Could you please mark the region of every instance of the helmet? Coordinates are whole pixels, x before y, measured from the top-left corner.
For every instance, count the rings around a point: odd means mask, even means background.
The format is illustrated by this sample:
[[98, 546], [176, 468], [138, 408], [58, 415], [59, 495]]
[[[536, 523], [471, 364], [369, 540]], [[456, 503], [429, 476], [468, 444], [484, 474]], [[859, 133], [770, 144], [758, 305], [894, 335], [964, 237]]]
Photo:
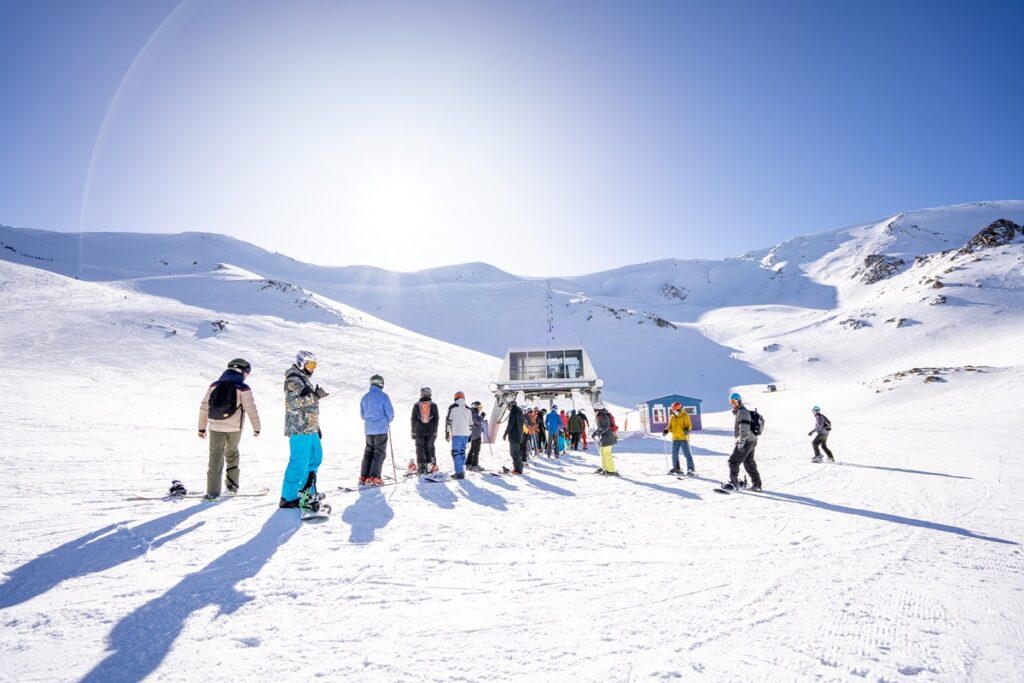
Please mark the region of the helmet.
[[670, 410], [674, 412], [677, 412], [682, 410], [682, 406], [680, 402], [675, 402], [670, 406]]
[[605, 407], [603, 403], [604, 402], [599, 401], [593, 404], [594, 409], [599, 411], [604, 409]]
[[463, 399], [465, 399], [465, 395], [464, 392], [460, 391], [456, 391], [454, 395], [454, 400]]
[[474, 408], [478, 408], [482, 407], [482, 406], [481, 402], [477, 401], [475, 401], [471, 403], [471, 407]]
[[815, 405], [812, 408], [812, 412], [818, 413], [821, 410], [819, 406]]
[[737, 402], [741, 402], [741, 395], [738, 393], [732, 393], [729, 398], [730, 402], [734, 401]]
[[558, 406], [553, 404], [551, 407], [552, 412], [553, 411], [558, 410]]
[[237, 358], [230, 361], [227, 366], [228, 369], [232, 369], [247, 373], [251, 372], [251, 364], [243, 358]]
[[310, 371], [316, 367], [317, 361], [315, 354], [308, 351], [299, 351], [296, 355], [295, 366], [301, 369]]
[[384, 385], [384, 378], [378, 374], [374, 374], [370, 379], [370, 384], [374, 386], [383, 387]]
[[432, 390], [428, 387], [424, 387], [420, 389], [420, 394], [421, 398], [430, 398], [432, 395]]

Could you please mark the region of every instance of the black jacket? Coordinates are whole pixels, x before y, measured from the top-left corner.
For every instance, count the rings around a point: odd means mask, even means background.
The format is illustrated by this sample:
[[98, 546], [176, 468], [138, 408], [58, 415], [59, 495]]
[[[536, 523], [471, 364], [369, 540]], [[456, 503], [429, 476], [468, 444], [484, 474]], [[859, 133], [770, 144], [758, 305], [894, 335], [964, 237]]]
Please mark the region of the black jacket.
[[[438, 431], [439, 415], [437, 405], [428, 399], [417, 402], [412, 408], [411, 421], [411, 428], [413, 437], [424, 436], [432, 436], [436, 437]], [[428, 422], [423, 422], [421, 418], [421, 404], [429, 404], [429, 413]]]
[[517, 443], [523, 441], [524, 414], [517, 404], [512, 404], [509, 409], [509, 414], [507, 426], [504, 434], [504, 438]]

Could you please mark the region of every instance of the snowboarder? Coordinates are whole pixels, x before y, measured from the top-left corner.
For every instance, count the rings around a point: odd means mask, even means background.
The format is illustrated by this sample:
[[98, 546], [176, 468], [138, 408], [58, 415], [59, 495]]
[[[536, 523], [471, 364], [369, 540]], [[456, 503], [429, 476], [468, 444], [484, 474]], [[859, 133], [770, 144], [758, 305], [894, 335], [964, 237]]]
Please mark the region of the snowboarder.
[[218, 380], [209, 386], [199, 407], [198, 438], [206, 439], [209, 430], [209, 453], [206, 494], [203, 499], [214, 500], [221, 495], [221, 477], [224, 476], [224, 483], [229, 494], [236, 494], [239, 484], [239, 446], [246, 413], [250, 416], [254, 438], [259, 436], [261, 426], [258, 412], [250, 387], [243, 382], [251, 372], [251, 364], [239, 357], [230, 361]]
[[680, 468], [679, 451], [683, 451], [687, 465], [686, 476], [695, 476], [695, 469], [689, 442], [689, 435], [692, 429], [692, 421], [679, 402], [675, 402], [670, 407], [670, 416], [667, 428], [663, 430], [662, 435], [672, 433], [672, 468], [668, 473], [679, 475], [684, 474]]
[[387, 394], [383, 392], [384, 378], [377, 373], [370, 378], [370, 386], [368, 392], [362, 397], [360, 405], [360, 414], [364, 422], [364, 431], [366, 440], [359, 481], [360, 486], [368, 484], [375, 486], [383, 485], [381, 472], [386, 453], [390, 423], [394, 417], [393, 407]]
[[284, 383], [285, 403], [285, 434], [289, 439], [290, 457], [284, 476], [279, 506], [283, 508], [301, 507], [316, 512], [320, 508], [316, 485], [316, 474], [322, 461], [321, 431], [319, 425], [319, 401], [329, 394], [318, 385], [314, 385], [310, 379], [317, 366], [316, 356], [308, 351], [298, 351], [294, 365], [286, 372]]
[[473, 423], [470, 435], [470, 448], [466, 463], [466, 468], [472, 471], [482, 471], [483, 469], [479, 464], [479, 456], [485, 423], [481, 409], [482, 405], [479, 401], [475, 401], [470, 405], [473, 412]]
[[562, 422], [561, 417], [557, 411], [557, 405], [553, 405], [545, 418], [545, 427], [548, 433], [547, 455], [551, 456], [553, 452], [555, 458], [560, 457], [559, 447], [560, 443], [559, 437], [562, 427]]
[[833, 454], [827, 446], [827, 441], [829, 437], [831, 429], [831, 422], [821, 411], [820, 407], [816, 405], [812, 407], [812, 412], [815, 417], [815, 426], [808, 434], [808, 436], [815, 435], [812, 444], [814, 455], [811, 462], [822, 462], [822, 457], [819, 447], [823, 450], [827, 456], [829, 462], [835, 462]]
[[573, 451], [578, 451], [579, 449], [581, 432], [583, 427], [580, 415], [574, 408], [570, 414], [568, 421], [568, 425], [570, 436], [570, 446]]
[[473, 428], [473, 410], [466, 405], [464, 392], [458, 390], [454, 395], [454, 403], [449, 406], [446, 418], [446, 431], [445, 435], [446, 441], [451, 441], [451, 451], [455, 470], [452, 479], [465, 479], [466, 448]]
[[524, 416], [522, 411], [517, 404], [519, 397], [513, 397], [509, 403], [508, 410], [509, 414], [506, 429], [503, 435], [503, 440], [507, 440], [509, 443], [510, 454], [513, 460], [513, 467], [512, 474], [522, 475], [523, 471], [523, 464], [521, 458], [521, 442], [523, 438], [524, 420]]
[[753, 432], [751, 426], [751, 412], [743, 405], [741, 395], [733, 392], [730, 396], [730, 402], [735, 419], [734, 428], [735, 445], [734, 450], [729, 459], [730, 481], [722, 486], [723, 490], [730, 491], [737, 490], [739, 486], [738, 475], [741, 463], [750, 478], [750, 491], [760, 492], [762, 483], [754, 457], [758, 437]]
[[607, 476], [620, 476], [616, 469], [612, 453], [613, 446], [617, 441], [614, 426], [614, 420], [606, 409], [603, 403], [597, 402], [594, 407], [597, 412], [595, 417], [596, 427], [592, 435], [599, 443], [599, 449], [602, 460], [602, 466], [595, 472]]
[[435, 468], [436, 459], [435, 448], [439, 422], [439, 412], [436, 404], [432, 400], [432, 393], [430, 387], [423, 387], [420, 391], [420, 399], [413, 407], [411, 417], [411, 427], [416, 453], [416, 473], [421, 475], [432, 472]]

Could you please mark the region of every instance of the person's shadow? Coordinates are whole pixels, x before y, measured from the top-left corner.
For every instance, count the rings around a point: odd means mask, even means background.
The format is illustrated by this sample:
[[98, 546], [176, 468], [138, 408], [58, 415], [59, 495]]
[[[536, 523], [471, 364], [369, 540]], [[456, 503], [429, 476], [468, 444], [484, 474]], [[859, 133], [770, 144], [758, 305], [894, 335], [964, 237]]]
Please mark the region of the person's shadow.
[[420, 496], [426, 500], [431, 502], [444, 509], [454, 509], [457, 501], [457, 498], [444, 482], [434, 482], [424, 479], [420, 479], [417, 483], [417, 490]]
[[505, 498], [498, 494], [492, 491], [478, 487], [467, 478], [456, 482], [470, 501], [480, 505], [489, 507], [501, 511], [507, 511], [507, 502]]
[[66, 580], [106, 570], [139, 557], [202, 526], [205, 522], [199, 521], [186, 528], [171, 532], [176, 527], [193, 515], [211, 506], [199, 503], [132, 527], [127, 523], [111, 524], [68, 542], [37, 557], [8, 573], [8, 580], [0, 586], [0, 609], [20, 604], [44, 593]]
[[358, 492], [355, 501], [342, 513], [342, 520], [351, 526], [349, 542], [355, 544], [367, 544], [375, 540], [375, 531], [384, 527], [394, 518], [394, 513], [382, 491], [377, 488], [367, 488]]
[[231, 614], [254, 598], [235, 589], [237, 584], [256, 575], [275, 553], [298, 529], [302, 523], [294, 510], [283, 509], [275, 511], [255, 536], [243, 544], [228, 551], [202, 569], [188, 575], [168, 591], [125, 616], [113, 629], [108, 639], [109, 654], [82, 679], [82, 683], [105, 683], [109, 681], [140, 681], [154, 672], [166, 656], [190, 615], [208, 605], [219, 605], [219, 615]]
[[531, 486], [540, 490], [568, 497], [573, 497], [577, 494], [569, 490], [546, 482], [535, 477], [523, 474], [520, 478]]

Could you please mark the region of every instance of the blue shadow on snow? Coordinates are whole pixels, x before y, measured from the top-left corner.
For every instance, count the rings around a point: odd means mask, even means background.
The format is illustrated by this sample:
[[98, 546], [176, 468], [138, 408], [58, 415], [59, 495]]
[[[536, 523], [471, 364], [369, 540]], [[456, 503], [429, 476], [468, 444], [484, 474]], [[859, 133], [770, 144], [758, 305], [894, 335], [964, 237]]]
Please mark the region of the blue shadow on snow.
[[375, 538], [376, 530], [384, 528], [394, 517], [394, 513], [382, 491], [377, 488], [367, 488], [357, 492], [355, 502], [343, 511], [342, 520], [351, 526], [349, 542], [353, 544], [364, 544], [371, 543]]
[[468, 479], [456, 481], [459, 486], [470, 501], [480, 505], [492, 508], [499, 511], [507, 511], [507, 502], [505, 498], [498, 494], [489, 490], [478, 487]]
[[429, 480], [421, 478], [417, 483], [417, 491], [422, 498], [435, 504], [442, 509], [454, 509], [457, 499], [453, 492], [442, 482], [433, 482]]
[[524, 474], [519, 476], [530, 485], [540, 490], [568, 497], [573, 497], [577, 494], [571, 491], [546, 482], [529, 475]]
[[856, 515], [868, 518], [935, 530], [984, 541], [1012, 545], [1020, 545], [1010, 540], [981, 535], [964, 528], [895, 515], [890, 513], [885, 513], [834, 504], [802, 496], [771, 491], [766, 491], [755, 495], [819, 508], [831, 511]]
[[254, 598], [238, 591], [234, 586], [256, 575], [275, 553], [298, 529], [302, 523], [295, 510], [276, 510], [253, 538], [241, 545], [229, 550], [205, 567], [185, 577], [171, 589], [125, 616], [114, 628], [108, 638], [108, 649], [113, 651], [82, 679], [82, 683], [105, 683], [109, 681], [141, 681], [157, 669], [166, 656], [190, 615], [209, 605], [219, 605], [221, 614], [231, 614]]
[[126, 523], [112, 524], [68, 542], [41, 555], [9, 573], [7, 581], [0, 586], [0, 609], [20, 604], [46, 592], [66, 580], [106, 570], [142, 556], [151, 548], [157, 548], [180, 537], [205, 523], [200, 521], [186, 528], [170, 533], [174, 528], [196, 513], [209, 508], [209, 504], [197, 504], [129, 528]]
[[860, 464], [842, 461], [837, 463], [838, 465], [850, 467], [871, 469], [895, 472], [926, 475], [969, 480], [974, 478], [960, 475], [955, 475], [937, 472], [881, 466]]
[[620, 475], [620, 479], [639, 486], [649, 488], [661, 492], [673, 494], [686, 499], [701, 500], [701, 496], [697, 494], [687, 490], [679, 488], [675, 488], [647, 482], [645, 482]]

